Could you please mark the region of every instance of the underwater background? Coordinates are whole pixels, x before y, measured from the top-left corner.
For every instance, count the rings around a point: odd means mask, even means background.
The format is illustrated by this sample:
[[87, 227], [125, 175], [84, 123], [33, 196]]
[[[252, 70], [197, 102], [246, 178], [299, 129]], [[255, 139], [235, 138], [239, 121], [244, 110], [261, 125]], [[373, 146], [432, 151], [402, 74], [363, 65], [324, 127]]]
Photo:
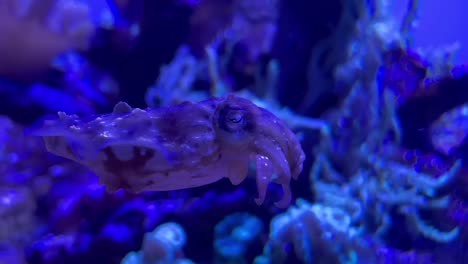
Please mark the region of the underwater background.
[[[468, 263], [468, 25], [465, 15], [468, 3], [461, 0], [328, 0], [0, 0], [0, 264], [117, 263], [127, 264], [218, 263], [312, 263], [329, 264], [340, 263], [385, 264]], [[96, 167], [82, 161], [105, 162], [93, 154], [104, 152], [102, 146], [94, 144], [99, 138], [115, 136], [108, 145], [118, 151], [120, 137], [127, 132], [112, 123], [131, 111], [132, 115], [125, 128], [135, 132], [123, 143], [161, 155], [151, 166], [168, 166], [168, 178], [182, 168], [184, 177], [163, 188], [157, 180], [152, 188], [138, 193], [123, 187], [114, 189]], [[253, 126], [264, 130], [251, 132], [257, 148], [244, 146], [241, 132], [229, 136], [200, 132], [188, 124], [209, 120], [215, 128], [220, 120], [212, 118], [220, 104], [240, 97], [271, 113], [256, 118]], [[153, 127], [157, 131], [170, 127], [172, 135], [202, 142], [200, 149], [221, 154], [231, 153], [250, 164], [233, 163], [234, 157], [221, 164], [225, 170], [216, 171], [199, 150], [191, 154], [195, 164], [177, 158], [190, 146], [173, 143], [171, 152], [155, 140], [147, 142], [146, 114], [162, 107], [161, 114], [174, 122]], [[198, 111], [204, 104], [199, 102], [214, 103], [210, 116], [199, 119], [179, 109], [189, 106]], [[224, 171], [247, 172], [247, 177], [235, 174], [242, 180], [218, 179]], [[59, 155], [50, 141], [51, 137], [66, 145], [68, 155]], [[108, 120], [98, 129], [90, 125], [82, 132], [88, 120]], [[280, 207], [277, 202], [288, 195], [290, 186], [291, 203]], [[235, 123], [244, 122], [244, 116], [235, 114], [229, 120]], [[268, 189], [263, 201], [257, 201], [262, 186]], [[194, 184], [200, 177], [212, 180], [210, 184]], [[125, 178], [124, 167], [117, 167], [115, 174]], [[260, 164], [259, 157], [270, 161], [270, 167]], [[141, 161], [146, 157], [144, 152], [135, 154]], [[227, 136], [230, 146], [222, 145]]]

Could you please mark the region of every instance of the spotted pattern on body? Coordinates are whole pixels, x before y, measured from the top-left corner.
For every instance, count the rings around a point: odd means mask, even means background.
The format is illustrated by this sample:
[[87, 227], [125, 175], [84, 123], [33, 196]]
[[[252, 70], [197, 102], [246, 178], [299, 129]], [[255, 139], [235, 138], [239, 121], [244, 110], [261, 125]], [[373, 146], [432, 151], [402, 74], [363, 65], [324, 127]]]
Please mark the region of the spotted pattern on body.
[[124, 102], [118, 103], [111, 114], [82, 118], [60, 112], [58, 118], [42, 120], [39, 124], [28, 130], [29, 134], [43, 137], [48, 151], [83, 164], [95, 172], [99, 177], [101, 182], [110, 190], [126, 189], [134, 192], [151, 191], [166, 191], [190, 188], [209, 184], [226, 177], [235, 185], [240, 184], [248, 174], [249, 163], [256, 165], [258, 196], [255, 200], [259, 205], [263, 203], [266, 196], [268, 186], [271, 182], [281, 185], [284, 193], [282, 199], [275, 204], [279, 207], [287, 207], [291, 201], [290, 178], [296, 179], [302, 170], [305, 155], [297, 138], [284, 122], [265, 109], [258, 107], [250, 101], [234, 95], [230, 95], [224, 98], [213, 98], [196, 103], [187, 102], [170, 107], [151, 109], [132, 108]]

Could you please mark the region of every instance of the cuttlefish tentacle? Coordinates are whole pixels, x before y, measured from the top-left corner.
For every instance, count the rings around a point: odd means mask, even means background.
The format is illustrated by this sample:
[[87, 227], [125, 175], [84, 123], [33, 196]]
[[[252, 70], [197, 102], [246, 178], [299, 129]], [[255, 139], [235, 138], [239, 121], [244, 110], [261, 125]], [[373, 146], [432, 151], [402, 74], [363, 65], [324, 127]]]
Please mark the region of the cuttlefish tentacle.
[[259, 205], [263, 204], [264, 201], [266, 196], [268, 186], [271, 181], [274, 172], [273, 165], [271, 161], [268, 157], [261, 155], [256, 154], [255, 157], [257, 173], [256, 181], [257, 181], [258, 198], [254, 199], [258, 206]]

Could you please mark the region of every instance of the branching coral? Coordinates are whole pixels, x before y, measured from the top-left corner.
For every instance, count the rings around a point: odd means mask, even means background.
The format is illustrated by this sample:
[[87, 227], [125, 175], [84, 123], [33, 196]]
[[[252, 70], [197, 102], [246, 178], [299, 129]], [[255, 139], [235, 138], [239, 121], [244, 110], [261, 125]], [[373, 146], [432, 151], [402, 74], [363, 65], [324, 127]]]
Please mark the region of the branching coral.
[[[435, 227], [428, 223], [421, 213], [423, 211], [435, 212], [446, 209], [450, 200], [449, 196], [444, 196], [443, 191], [452, 185], [458, 175], [461, 167], [461, 162], [457, 161], [443, 175], [435, 175], [419, 172], [409, 165], [399, 162], [401, 133], [396, 113], [397, 103], [395, 94], [386, 83], [378, 83], [377, 75], [383, 63], [382, 54], [395, 47], [405, 47], [405, 41], [407, 26], [400, 27], [386, 12], [385, 1], [362, 2], [358, 6], [362, 9], [361, 16], [355, 24], [356, 28], [349, 47], [346, 62], [335, 68], [336, 84], [349, 87], [349, 92], [339, 107], [326, 113], [321, 122], [316, 122], [314, 128], [319, 129], [321, 136], [321, 142], [314, 151], [316, 156], [310, 175], [310, 179], [317, 203], [312, 206], [299, 200], [298, 205], [273, 219], [270, 231], [270, 237], [265, 247], [263, 255], [256, 259], [257, 263], [280, 263], [288, 257], [283, 249], [286, 243], [292, 243], [296, 257], [305, 263], [319, 262], [330, 263], [345, 263], [355, 261], [362, 263], [377, 263], [377, 250], [386, 238], [398, 215], [404, 216], [409, 229], [407, 234], [416, 233], [436, 242], [445, 243], [455, 240], [459, 232], [458, 228], [443, 226]], [[364, 237], [370, 237], [375, 247], [362, 244]], [[315, 259], [314, 252], [320, 252], [320, 256]], [[404, 20], [404, 26], [412, 22]]]
[[417, 173], [414, 169], [396, 161], [400, 136], [400, 129], [395, 115], [396, 101], [392, 91], [384, 85], [378, 87], [376, 75], [382, 62], [380, 55], [394, 45], [401, 45], [402, 39], [396, 31], [390, 27], [393, 23], [386, 18], [382, 1], [375, 1], [377, 11], [360, 19], [354, 45], [358, 45], [348, 63], [337, 69], [337, 80], [348, 80], [350, 71], [356, 77], [350, 82], [352, 89], [342, 104], [340, 109], [331, 112], [326, 119], [329, 125], [323, 134], [321, 146], [317, 150], [317, 157], [310, 177], [319, 202], [347, 209], [353, 217], [353, 221], [364, 228], [366, 232], [375, 233], [379, 237], [392, 223], [392, 209], [397, 208], [415, 228], [418, 232], [426, 237], [439, 242], [449, 242], [457, 236], [457, 228], [447, 232], [440, 231], [424, 223], [420, 217], [419, 210], [438, 210], [448, 206], [448, 197], [441, 197], [439, 190], [449, 186], [457, 175], [461, 166], [460, 162], [454, 163], [451, 169], [437, 179], [432, 175]]
[[[263, 92], [272, 90], [274, 83], [263, 84], [260, 72], [261, 68], [260, 57], [270, 52], [276, 28], [278, 5], [277, 1], [269, 1], [259, 0], [251, 1], [237, 0], [232, 2], [230, 14], [232, 21], [219, 28], [215, 38], [210, 41], [204, 48], [206, 54], [201, 58], [197, 58], [187, 45], [182, 45], [177, 52], [172, 62], [162, 68], [156, 84], [148, 89], [146, 96], [146, 102], [150, 107], [171, 105], [184, 100], [195, 98], [199, 100], [211, 96], [226, 96], [229, 92], [246, 89], [256, 90], [260, 86]], [[235, 71], [244, 72], [248, 75], [254, 77], [256, 81], [253, 87], [238, 86], [233, 83], [232, 73], [228, 67], [235, 63]], [[245, 60], [241, 63], [233, 60], [240, 60], [241, 55], [235, 56], [235, 50], [237, 45], [246, 45]], [[216, 8], [216, 2], [203, 1], [199, 9], [209, 8], [204, 5]], [[195, 87], [196, 81], [203, 81], [208, 85], [201, 87]], [[270, 70], [277, 71], [278, 64], [272, 62]], [[268, 77], [276, 78], [277, 73]]]
[[222, 33], [232, 43], [241, 43], [246, 46], [247, 54], [246, 59], [250, 62], [256, 62], [262, 54], [266, 54], [270, 52], [277, 26], [278, 9], [279, 1], [277, 0], [258, 0], [252, 1], [242, 0], [238, 0], [235, 7], [232, 24]]
[[[299, 130], [303, 129], [312, 130], [321, 130], [327, 125], [320, 120], [298, 115], [286, 107], [281, 106], [277, 99], [276, 89], [279, 66], [276, 61], [270, 61], [265, 76], [257, 76], [254, 86], [243, 89], [238, 91], [234, 91], [229, 82], [222, 77], [225, 73], [221, 61], [225, 60], [225, 57], [216, 53], [213, 47], [207, 47], [207, 56], [206, 60], [198, 60], [190, 52], [187, 46], [181, 46], [172, 61], [161, 69], [161, 73], [155, 85], [150, 87], [147, 91], [145, 98], [148, 106], [153, 107], [170, 106], [188, 100], [198, 100], [205, 99], [211, 96], [224, 96], [233, 93], [250, 100], [259, 106], [267, 109], [284, 121], [294, 130]], [[207, 77], [210, 81], [211, 85], [205, 90], [194, 90], [195, 80], [206, 79]], [[253, 89], [256, 93], [252, 92]]]
[[375, 256], [373, 247], [364, 240], [359, 234], [359, 230], [352, 226], [352, 220], [348, 213], [343, 210], [336, 207], [331, 207], [321, 204], [311, 204], [301, 199], [297, 199], [297, 205], [290, 208], [284, 213], [275, 217], [271, 223], [269, 240], [265, 246], [262, 256], [257, 257], [254, 263], [259, 264], [265, 264], [286, 263], [287, 255], [285, 248], [288, 244], [292, 244], [295, 255], [302, 263], [375, 263]]
[[196, 52], [197, 49], [204, 49], [206, 45], [216, 39], [222, 42], [228, 42], [228, 48], [231, 52], [234, 46], [242, 47], [243, 53], [241, 57], [233, 59], [245, 60], [246, 64], [256, 63], [261, 55], [268, 53], [271, 49], [276, 31], [279, 5], [279, 1], [275, 0], [255, 0], [251, 1], [241, 0], [214, 1], [212, 0], [203, 0], [197, 3], [191, 20], [192, 38], [189, 42]]
[[200, 77], [201, 73], [206, 66], [204, 63], [196, 59], [190, 52], [189, 47], [185, 46], [180, 46], [172, 61], [161, 68], [158, 79], [154, 85], [148, 88], [145, 96], [145, 100], [148, 106], [153, 107], [159, 107], [168, 106], [180, 103], [185, 100], [192, 101], [198, 101], [207, 97], [205, 92], [196, 92], [192, 90], [195, 80]]
[[[233, 4], [234, 18], [209, 45], [205, 47], [205, 57], [200, 59], [191, 53], [188, 46], [182, 45], [177, 52], [174, 58], [169, 64], [162, 67], [156, 84], [148, 89], [145, 98], [147, 104], [151, 107], [157, 107], [173, 105], [187, 100], [191, 101], [205, 99], [212, 96], [224, 96], [233, 93], [249, 100], [262, 107], [267, 109], [284, 121], [295, 131], [312, 130], [320, 130], [326, 126], [321, 120], [299, 115], [279, 103], [277, 91], [278, 85], [277, 81], [280, 70], [280, 66], [276, 60], [269, 61], [264, 72], [261, 70], [260, 55], [269, 53], [271, 48], [276, 27], [279, 5], [278, 1], [269, 1], [259, 0], [250, 2], [241, 0]], [[240, 87], [235, 87], [228, 69], [228, 64], [231, 59], [235, 59], [233, 55], [234, 46], [240, 43], [247, 44], [250, 54], [248, 64], [255, 64], [253, 73], [254, 81], [251, 85]], [[198, 81], [206, 82], [206, 86], [199, 87]], [[258, 41], [260, 35], [263, 40]], [[243, 65], [248, 68], [252, 66]]]
[[450, 200], [448, 196], [442, 197], [437, 195], [439, 189], [448, 186], [456, 176], [460, 168], [460, 162], [456, 163], [448, 172], [436, 180], [433, 176], [415, 172], [413, 169], [398, 163], [375, 157], [370, 153], [364, 152], [363, 154], [368, 155], [367, 159], [362, 157], [361, 169], [345, 184], [332, 184], [326, 183], [315, 174], [322, 165], [329, 178], [335, 173], [324, 160], [319, 160], [310, 178], [316, 182], [314, 187], [319, 201], [328, 205], [343, 208], [353, 217], [353, 224], [362, 227], [363, 231], [373, 233], [378, 237], [385, 235], [392, 223], [392, 213], [394, 209], [405, 216], [410, 226], [426, 237], [439, 242], [448, 242], [454, 239], [458, 233], [458, 227], [448, 231], [440, 231], [424, 222], [420, 216], [420, 210], [435, 210], [447, 208]]

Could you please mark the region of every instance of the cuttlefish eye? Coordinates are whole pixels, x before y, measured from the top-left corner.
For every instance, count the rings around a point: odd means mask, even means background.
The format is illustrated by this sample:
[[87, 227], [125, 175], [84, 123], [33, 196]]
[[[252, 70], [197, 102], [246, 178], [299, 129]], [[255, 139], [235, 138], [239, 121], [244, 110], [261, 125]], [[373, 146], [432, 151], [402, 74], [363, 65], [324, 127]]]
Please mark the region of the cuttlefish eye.
[[227, 109], [227, 110], [224, 114], [224, 116], [221, 116], [223, 125], [224, 125], [223, 129], [227, 131], [232, 132], [241, 130], [245, 127], [246, 123], [245, 117], [245, 113], [246, 112], [241, 109]]
[[232, 111], [228, 113], [226, 117], [227, 121], [230, 121], [231, 123], [238, 124], [243, 124], [244, 122], [244, 116], [242, 112], [238, 111]]
[[253, 126], [253, 118], [251, 113], [246, 109], [242, 107], [235, 105], [226, 105], [220, 109], [219, 115], [217, 121], [218, 119], [218, 127], [222, 130], [227, 132], [231, 134], [236, 134], [240, 137], [239, 133], [245, 132], [247, 133], [252, 132]]

